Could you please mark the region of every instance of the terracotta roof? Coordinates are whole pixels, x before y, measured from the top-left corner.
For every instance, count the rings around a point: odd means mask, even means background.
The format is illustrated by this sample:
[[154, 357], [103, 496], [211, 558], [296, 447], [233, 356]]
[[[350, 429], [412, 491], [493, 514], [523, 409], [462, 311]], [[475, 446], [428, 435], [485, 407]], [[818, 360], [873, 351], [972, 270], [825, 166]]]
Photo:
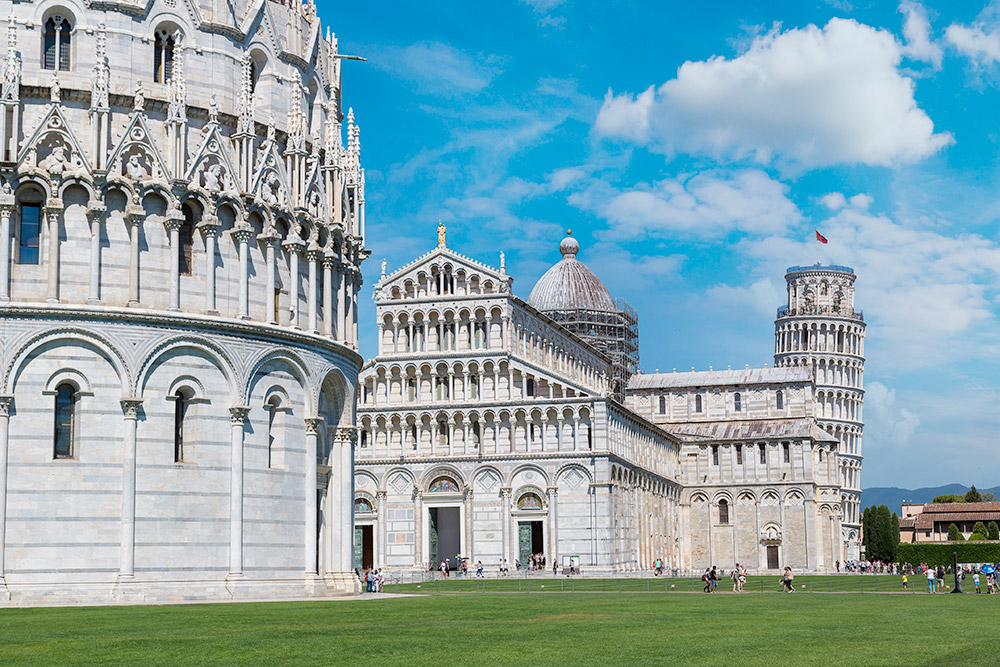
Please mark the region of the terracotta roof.
[[775, 384], [799, 382], [809, 383], [812, 379], [811, 370], [805, 366], [788, 366], [790, 367], [744, 369], [717, 371], [703, 371], [671, 373], [638, 374], [631, 377], [628, 386], [629, 390], [693, 387], [726, 386], [743, 386], [763, 384]]
[[780, 439], [792, 439], [811, 438], [819, 442], [837, 442], [837, 439], [817, 426], [812, 418], [796, 418], [792, 419], [770, 419], [739, 421], [678, 423], [661, 425], [665, 431], [687, 442], [711, 442]]
[[916, 529], [921, 530], [932, 530], [936, 523], [971, 522], [981, 521], [985, 523], [992, 521], [1000, 521], [1000, 502], [984, 502], [982, 503], [933, 503], [924, 505], [921, 514], [916, 517]]
[[908, 518], [900, 519], [899, 526], [900, 524], [900, 529], [914, 529], [916, 522], [916, 517], [910, 517]]

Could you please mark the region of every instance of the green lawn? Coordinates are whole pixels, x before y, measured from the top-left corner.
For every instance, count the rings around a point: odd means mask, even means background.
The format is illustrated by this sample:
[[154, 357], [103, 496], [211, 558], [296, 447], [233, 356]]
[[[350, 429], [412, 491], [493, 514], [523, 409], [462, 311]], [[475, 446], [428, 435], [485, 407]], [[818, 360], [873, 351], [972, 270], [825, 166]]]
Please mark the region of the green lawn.
[[[385, 592], [416, 593], [505, 592], [540, 593], [563, 592], [649, 592], [669, 593], [701, 591], [704, 584], [697, 578], [666, 578], [662, 577], [597, 579], [573, 577], [554, 578], [540, 574], [529, 577], [511, 577], [495, 579], [479, 579], [468, 577], [396, 585], [387, 583]], [[891, 575], [795, 575], [796, 588], [805, 592], [836, 592], [843, 593], [902, 592], [901, 576]], [[749, 576], [745, 586], [745, 591], [759, 593], [776, 593], [780, 591], [779, 574], [761, 576]], [[908, 593], [926, 593], [926, 576], [910, 575]], [[718, 592], [732, 592], [732, 580], [727, 575], [719, 580]], [[973, 584], [970, 576], [964, 580], [966, 589]], [[950, 574], [945, 581], [948, 586], [954, 583]]]
[[830, 664], [857, 665], [957, 665], [998, 664], [993, 626], [1000, 606], [1000, 596], [815, 594], [795, 595], [600, 594], [596, 593], [533, 595], [469, 593], [375, 600], [139, 607], [0, 609], [0, 664], [90, 664], [281, 665], [285, 664], [466, 665], [554, 665], [637, 664], [721, 665]]

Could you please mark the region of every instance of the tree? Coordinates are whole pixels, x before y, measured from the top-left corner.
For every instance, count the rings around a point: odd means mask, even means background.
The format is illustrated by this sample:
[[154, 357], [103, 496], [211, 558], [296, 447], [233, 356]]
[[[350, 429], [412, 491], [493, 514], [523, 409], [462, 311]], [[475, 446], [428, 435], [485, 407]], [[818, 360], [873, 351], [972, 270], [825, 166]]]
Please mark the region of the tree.
[[[884, 562], [891, 562], [894, 550], [892, 536], [892, 524], [891, 513], [887, 505], [880, 505], [878, 509], [878, 522], [879, 554], [878, 558]], [[898, 546], [898, 533], [895, 542]]]
[[982, 502], [997, 502], [997, 497], [993, 493], [989, 492], [982, 493]]
[[1000, 529], [995, 521], [989, 523], [988, 528], [988, 540], [1000, 540]]
[[936, 504], [946, 503], [965, 502], [965, 496], [961, 495], [953, 494], [946, 494], [935, 497], [932, 502]]
[[969, 503], [977, 503], [983, 501], [982, 496], [977, 490], [974, 484], [964, 496], [964, 502]]
[[958, 529], [957, 524], [951, 523], [948, 528], [948, 541], [965, 541], [962, 532]]
[[895, 562], [897, 558], [900, 541], [900, 523], [898, 515], [893, 511], [891, 518], [891, 526], [892, 532], [890, 536], [891, 553], [891, 557], [888, 562]]
[[987, 539], [987, 529], [985, 525], [982, 521], [977, 521], [973, 529], [973, 534], [981, 535], [983, 540]]

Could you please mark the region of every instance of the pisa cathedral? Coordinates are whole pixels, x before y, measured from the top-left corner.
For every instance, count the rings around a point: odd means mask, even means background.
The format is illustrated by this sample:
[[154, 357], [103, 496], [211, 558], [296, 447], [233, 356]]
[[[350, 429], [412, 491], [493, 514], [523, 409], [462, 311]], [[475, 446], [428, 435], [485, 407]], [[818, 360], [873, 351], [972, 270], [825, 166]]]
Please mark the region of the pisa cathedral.
[[443, 560], [510, 564], [541, 552], [551, 563], [602, 573], [649, 570], [657, 558], [684, 572], [740, 562], [756, 573], [791, 568], [822, 573], [860, 554], [858, 519], [864, 320], [854, 308], [854, 272], [845, 266], [792, 267], [787, 273], [788, 301], [776, 318], [774, 368], [628, 375], [624, 387], [616, 382], [616, 364], [639, 363], [635, 311], [612, 298], [597, 276], [578, 259], [579, 245], [571, 236], [560, 242], [561, 259], [534, 286], [526, 302], [515, 295], [501, 255], [499, 270], [448, 249], [442, 231], [437, 248], [390, 274], [384, 268], [375, 289], [379, 352], [361, 371], [358, 413], [360, 438], [355, 460], [355, 565], [396, 570], [428, 570]]
[[96, 5], [70, 0], [0, 3], [6, 23], [0, 103], [0, 363], [0, 597], [18, 603], [39, 600], [148, 600], [326, 595], [357, 592], [351, 539], [355, 390], [362, 360], [357, 351], [357, 303], [365, 245], [365, 182], [358, 127], [348, 111], [345, 143], [337, 40], [321, 27], [314, 3], [107, 0]]

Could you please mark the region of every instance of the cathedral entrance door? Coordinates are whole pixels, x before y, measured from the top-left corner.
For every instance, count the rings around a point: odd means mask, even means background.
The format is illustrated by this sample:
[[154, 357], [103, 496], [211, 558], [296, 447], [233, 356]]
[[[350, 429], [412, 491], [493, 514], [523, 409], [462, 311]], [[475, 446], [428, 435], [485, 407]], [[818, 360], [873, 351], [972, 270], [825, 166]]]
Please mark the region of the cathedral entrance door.
[[532, 554], [544, 552], [543, 535], [543, 523], [540, 521], [523, 521], [518, 523], [518, 547], [519, 559], [523, 567], [527, 567], [528, 560]]
[[773, 570], [779, 569], [779, 547], [775, 545], [767, 545], [766, 550], [767, 568]]
[[452, 570], [457, 569], [459, 565], [457, 557], [461, 548], [461, 532], [460, 511], [458, 507], [433, 507], [429, 510], [429, 553], [432, 566], [436, 571], [439, 567], [441, 561], [447, 559]]
[[373, 551], [373, 526], [369, 525], [357, 525], [355, 529], [354, 552], [354, 567], [362, 570], [372, 569], [374, 564]]

